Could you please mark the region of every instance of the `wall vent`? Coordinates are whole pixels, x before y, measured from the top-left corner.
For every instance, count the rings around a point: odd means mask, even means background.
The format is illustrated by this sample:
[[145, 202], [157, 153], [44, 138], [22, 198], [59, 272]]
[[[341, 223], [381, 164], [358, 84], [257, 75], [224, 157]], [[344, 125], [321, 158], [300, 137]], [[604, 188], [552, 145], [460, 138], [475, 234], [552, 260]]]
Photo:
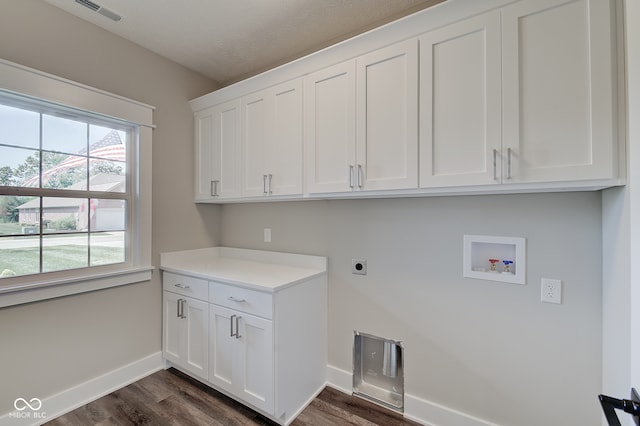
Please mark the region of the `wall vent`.
[[110, 19], [116, 22], [121, 21], [122, 17], [116, 13], [100, 5], [89, 0], [75, 0], [76, 3], [81, 5]]
[[404, 409], [404, 383], [403, 350], [400, 342], [366, 334], [354, 331], [354, 361], [353, 394], [364, 398], [402, 413]]

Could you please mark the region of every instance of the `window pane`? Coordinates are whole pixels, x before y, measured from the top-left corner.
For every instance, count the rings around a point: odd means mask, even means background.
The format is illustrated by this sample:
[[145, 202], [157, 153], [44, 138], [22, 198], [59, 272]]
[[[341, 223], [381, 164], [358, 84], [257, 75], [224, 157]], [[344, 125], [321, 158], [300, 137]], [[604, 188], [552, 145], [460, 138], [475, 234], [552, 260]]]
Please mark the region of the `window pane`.
[[39, 214], [39, 197], [26, 197], [3, 195], [0, 198], [0, 236], [6, 235], [39, 234], [39, 221], [36, 220]]
[[0, 105], [0, 144], [4, 144], [32, 148], [39, 148], [40, 127], [39, 118], [39, 113], [25, 110], [4, 105]]
[[126, 163], [124, 162], [92, 158], [90, 161], [90, 190], [94, 191], [115, 192], [121, 193], [126, 192]]
[[87, 145], [87, 124], [82, 122], [54, 116], [43, 114], [42, 133], [42, 148], [46, 150], [71, 154], [82, 153], [86, 153]]
[[43, 236], [42, 258], [43, 266], [43, 272], [47, 272], [87, 267], [88, 265], [88, 238], [87, 234], [69, 234], [67, 235], [47, 235]]
[[40, 157], [39, 151], [27, 149], [0, 146], [0, 186], [12, 186], [35, 187], [39, 187]]
[[77, 198], [45, 197], [43, 200], [43, 228], [45, 233], [73, 233], [87, 229], [87, 217], [88, 219], [87, 199]]
[[0, 237], [0, 279], [13, 276], [33, 274], [39, 273], [39, 260], [40, 256], [39, 247], [39, 237], [30, 236], [28, 237]]
[[90, 232], [107, 231], [121, 231], [126, 229], [126, 203], [124, 200], [104, 199], [90, 199]]
[[49, 188], [86, 190], [87, 186], [87, 158], [84, 156], [59, 154], [60, 153], [43, 152], [42, 188]]
[[121, 161], [126, 161], [126, 133], [115, 129], [110, 129], [103, 127], [95, 126], [91, 126], [92, 133], [90, 149], [90, 156], [93, 157]]
[[91, 266], [94, 266], [125, 262], [125, 232], [106, 232], [90, 233], [90, 240]]

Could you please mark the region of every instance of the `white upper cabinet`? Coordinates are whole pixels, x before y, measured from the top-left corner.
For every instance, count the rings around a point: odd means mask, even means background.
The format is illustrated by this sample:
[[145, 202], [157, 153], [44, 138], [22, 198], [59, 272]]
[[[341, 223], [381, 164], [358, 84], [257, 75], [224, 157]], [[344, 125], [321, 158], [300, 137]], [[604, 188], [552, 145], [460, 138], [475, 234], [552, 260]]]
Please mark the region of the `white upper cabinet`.
[[356, 162], [353, 166], [352, 186], [366, 190], [414, 189], [418, 187], [418, 42], [416, 38], [380, 49], [356, 59], [356, 80], [357, 84], [356, 105]]
[[494, 0], [487, 2], [460, 0], [439, 5], [357, 37], [192, 101], [196, 114], [196, 200], [204, 202], [363, 196], [368, 197], [443, 195], [450, 194], [608, 188], [625, 183], [625, 149], [623, 129], [624, 107], [617, 96], [621, 91], [618, 51], [622, 44], [618, 34], [614, 0]]
[[501, 79], [500, 12], [496, 11], [429, 32], [420, 39], [420, 187], [431, 187], [485, 185], [500, 182], [501, 118], [501, 106], [500, 89]]
[[301, 195], [303, 191], [303, 178], [302, 174], [303, 156], [302, 111], [302, 83], [300, 78], [247, 96], [242, 99], [243, 179], [242, 196], [258, 196]]
[[342, 192], [351, 190], [353, 168], [356, 163], [356, 108], [355, 59], [325, 69], [307, 76], [304, 83], [305, 103], [304, 111], [305, 117], [306, 180], [308, 193]]
[[418, 182], [418, 145], [417, 141], [418, 87], [418, 58], [417, 39], [412, 39], [328, 68], [307, 76], [305, 80], [305, 126], [307, 192], [312, 193], [346, 192], [366, 190], [416, 189]]
[[195, 113], [196, 151], [196, 201], [203, 201], [228, 198], [238, 198], [241, 194], [241, 175], [240, 171], [241, 141], [241, 129], [240, 100], [234, 100]]
[[616, 178], [618, 161], [615, 109], [615, 86], [611, 5], [607, 0], [525, 0], [503, 8], [503, 182], [553, 182]]

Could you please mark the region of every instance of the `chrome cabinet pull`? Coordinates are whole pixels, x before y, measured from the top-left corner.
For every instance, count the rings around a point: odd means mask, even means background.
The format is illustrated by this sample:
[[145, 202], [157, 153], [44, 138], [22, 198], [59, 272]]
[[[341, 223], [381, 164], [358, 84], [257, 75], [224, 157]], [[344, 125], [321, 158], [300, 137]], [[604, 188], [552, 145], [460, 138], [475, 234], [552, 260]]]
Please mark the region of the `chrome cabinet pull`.
[[226, 299], [235, 302], [241, 303], [246, 302], [246, 299], [239, 299], [233, 296], [230, 296]]
[[497, 180], [497, 149], [493, 149], [493, 180]]
[[185, 285], [180, 283], [173, 285], [178, 288], [185, 289], [190, 289], [190, 286], [189, 285]]
[[230, 316], [230, 337], [234, 337], [237, 333], [238, 332], [234, 333], [233, 328], [233, 321], [236, 316], [235, 314]]
[[511, 164], [512, 150], [513, 149], [509, 148], [507, 150], [507, 179], [511, 179]]
[[181, 302], [182, 302], [181, 305], [182, 305], [181, 312], [182, 316], [181, 317], [182, 319], [186, 319], [185, 311], [184, 307], [187, 301], [186, 299], [182, 299]]
[[239, 320], [243, 317], [239, 316], [235, 316], [234, 314], [235, 318], [235, 323], [236, 331], [235, 335], [236, 339], [238, 339], [242, 337], [239, 333]]
[[268, 174], [268, 194], [271, 195], [272, 193], [272, 180], [273, 176], [272, 174]]
[[363, 173], [363, 169], [361, 164], [358, 164], [358, 170], [357, 183], [359, 188], [362, 188], [363, 186], [363, 179], [364, 181]]
[[354, 188], [354, 181], [353, 177], [354, 173], [354, 167], [353, 165], [349, 165], [348, 168], [348, 176], [349, 186], [350, 188]]
[[218, 190], [219, 180], [212, 180], [211, 183], [211, 196], [215, 196], [213, 197], [219, 196]]
[[267, 195], [267, 175], [265, 174], [263, 174], [263, 194]]
[[187, 317], [184, 314], [184, 302], [186, 302], [186, 300], [184, 299], [178, 299], [177, 302], [177, 317], [183, 319]]

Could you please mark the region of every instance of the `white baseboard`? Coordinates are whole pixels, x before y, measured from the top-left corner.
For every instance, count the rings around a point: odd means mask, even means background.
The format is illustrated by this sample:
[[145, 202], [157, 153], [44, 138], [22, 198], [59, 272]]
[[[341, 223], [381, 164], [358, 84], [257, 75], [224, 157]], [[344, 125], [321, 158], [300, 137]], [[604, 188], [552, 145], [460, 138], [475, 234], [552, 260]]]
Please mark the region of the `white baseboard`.
[[0, 416], [0, 425], [23, 426], [37, 425], [51, 420], [112, 392], [162, 369], [164, 365], [161, 351], [89, 380], [83, 383], [41, 400], [41, 408], [35, 412], [28, 409], [21, 412], [15, 411]]
[[[404, 402], [404, 417], [422, 424], [429, 426], [498, 426], [500, 425], [480, 419], [454, 409], [405, 393]], [[352, 393], [353, 374], [349, 372], [330, 365], [327, 365], [327, 384], [331, 387], [348, 394]]]

